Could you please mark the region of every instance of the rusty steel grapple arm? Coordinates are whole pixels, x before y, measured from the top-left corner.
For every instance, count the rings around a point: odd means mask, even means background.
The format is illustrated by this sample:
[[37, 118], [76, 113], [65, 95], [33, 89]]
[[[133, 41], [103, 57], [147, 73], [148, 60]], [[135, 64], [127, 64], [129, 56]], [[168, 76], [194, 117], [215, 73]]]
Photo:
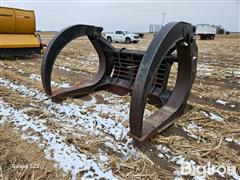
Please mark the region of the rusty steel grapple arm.
[[[131, 92], [130, 116], [129, 120], [130, 126], [130, 135], [137, 141], [143, 141], [149, 138], [156, 133], [165, 129], [173, 123], [176, 118], [182, 114], [186, 105], [196, 73], [197, 59], [197, 55], [198, 51], [194, 36], [195, 34], [195, 27], [190, 24], [183, 22], [173, 22], [166, 25], [157, 33], [146, 51], [129, 50], [124, 48], [120, 49], [115, 48], [110, 44], [101, 36], [102, 28], [93, 26], [83, 25], [76, 25], [65, 28], [54, 37], [49, 44], [43, 59], [41, 72], [43, 87], [46, 93], [50, 96], [52, 100], [61, 100], [68, 97], [84, 96], [94, 91], [107, 89], [116, 94], [123, 95]], [[71, 41], [82, 36], [87, 36], [96, 50], [99, 58], [99, 69], [94, 79], [85, 83], [66, 88], [52, 90], [51, 85], [51, 76], [55, 60], [63, 48]], [[172, 63], [178, 63], [177, 77], [175, 86], [172, 91], [167, 88], [167, 85]], [[147, 119], [143, 120], [144, 111], [146, 103], [153, 104], [160, 108], [156, 112]]]

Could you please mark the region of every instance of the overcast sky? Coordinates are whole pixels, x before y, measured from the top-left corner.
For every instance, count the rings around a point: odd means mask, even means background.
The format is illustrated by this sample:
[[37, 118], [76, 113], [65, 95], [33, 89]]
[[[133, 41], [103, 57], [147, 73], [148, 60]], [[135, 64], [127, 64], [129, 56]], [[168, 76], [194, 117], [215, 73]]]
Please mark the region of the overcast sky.
[[217, 0], [201, 1], [193, 0], [177, 1], [169, 0], [171, 1], [155, 0], [148, 1], [138, 0], [127, 0], [117, 1], [98, 0], [84, 1], [76, 0], [72, 1], [62, 0], [27, 0], [23, 1], [17, 0], [1, 0], [1, 6], [13, 7], [17, 8], [30, 9], [34, 10], [37, 18], [37, 29], [44, 30], [59, 30], [69, 25], [76, 24], [92, 24], [104, 27], [104, 31], [112, 31], [116, 29], [125, 29], [131, 31], [148, 31], [149, 27], [149, 24], [162, 24], [162, 13], [166, 13], [165, 19], [165, 23], [173, 21], [184, 21], [196, 24], [207, 23], [217, 25], [223, 25], [227, 30], [234, 31], [240, 31], [240, 12], [240, 0], [227, 0], [223, 1]]

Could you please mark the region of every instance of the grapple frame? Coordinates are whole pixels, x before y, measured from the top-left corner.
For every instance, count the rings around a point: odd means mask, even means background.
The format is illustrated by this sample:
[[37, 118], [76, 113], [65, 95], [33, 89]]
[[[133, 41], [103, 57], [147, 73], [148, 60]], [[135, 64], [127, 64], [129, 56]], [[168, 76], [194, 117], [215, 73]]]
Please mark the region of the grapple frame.
[[[131, 92], [130, 116], [129, 120], [130, 128], [130, 135], [137, 141], [141, 142], [146, 140], [156, 133], [162, 131], [171, 125], [177, 117], [182, 114], [186, 105], [196, 73], [197, 59], [198, 50], [195, 40], [195, 27], [190, 24], [183, 22], [172, 22], [164, 26], [156, 35], [150, 44], [146, 52], [142, 51], [130, 50], [124, 48], [120, 49], [115, 48], [100, 35], [104, 28], [86, 25], [74, 25], [66, 28], [59, 32], [50, 42], [43, 58], [41, 72], [43, 87], [46, 93], [53, 100], [61, 100], [67, 97], [77, 97], [86, 95], [94, 91], [107, 89], [116, 94], [123, 95]], [[51, 85], [51, 76], [55, 60], [63, 48], [71, 41], [77, 38], [87, 35], [98, 54], [99, 60], [99, 69], [94, 79], [85, 83], [67, 88], [52, 90]], [[168, 90], [167, 85], [172, 63], [178, 63], [178, 69], [176, 83], [172, 91]], [[147, 102], [160, 107], [153, 115], [143, 121], [144, 110]]]

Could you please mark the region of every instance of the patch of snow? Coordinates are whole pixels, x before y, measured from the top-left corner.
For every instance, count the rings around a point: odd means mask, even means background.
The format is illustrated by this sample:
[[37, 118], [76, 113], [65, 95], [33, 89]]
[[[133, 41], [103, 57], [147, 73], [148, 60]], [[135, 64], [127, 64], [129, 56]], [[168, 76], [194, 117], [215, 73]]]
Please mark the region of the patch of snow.
[[211, 76], [213, 74], [210, 72], [206, 72], [205, 75], [207, 76]]
[[54, 87], [65, 88], [71, 87], [71, 85], [67, 83], [62, 82], [64, 83], [58, 83], [54, 81], [51, 81], [51, 85]]
[[158, 157], [162, 158], [165, 157], [164, 154], [160, 153], [159, 152]]
[[41, 101], [48, 98], [48, 97], [41, 93], [40, 91], [32, 89], [28, 89], [27, 87], [23, 85], [19, 85], [15, 84], [8, 80], [4, 78], [0, 77], [0, 85], [1, 85], [7, 88], [17, 92], [21, 94], [22, 96], [31, 97], [35, 97], [37, 99]]
[[240, 146], [240, 140], [238, 140], [231, 138], [227, 137], [224, 139], [228, 142], [232, 142], [235, 143], [235, 144]]
[[[58, 87], [65, 88], [70, 87], [70, 84], [66, 83], [62, 82], [64, 83], [58, 83], [54, 81], [51, 81], [51, 83], [54, 87]], [[30, 79], [34, 80], [35, 81], [41, 81], [41, 76], [39, 75], [34, 74], [30, 74]]]
[[202, 72], [200, 73], [204, 75], [211, 76], [213, 73], [214, 69], [211, 69], [213, 68], [205, 64], [203, 65], [204, 64], [199, 64], [198, 67], [198, 72]]
[[190, 122], [187, 126], [188, 129], [196, 129], [201, 130], [202, 128], [202, 127], [193, 122], [191, 124]]
[[107, 162], [109, 159], [107, 155], [100, 154], [99, 157], [100, 161], [103, 162]]
[[67, 71], [68, 72], [72, 71], [71, 70], [71, 69], [61, 66], [53, 66], [56, 67], [58, 69]]
[[182, 128], [186, 133], [187, 131], [188, 136], [189, 136], [195, 139], [201, 139], [202, 141], [206, 141], [199, 136], [194, 133], [204, 130], [203, 129], [203, 128], [195, 123], [193, 122], [190, 123], [186, 126], [188, 127], [184, 127]]
[[[123, 123], [128, 120], [129, 104], [119, 98], [114, 98], [115, 94], [111, 97], [103, 97], [112, 104], [96, 104], [96, 100], [94, 96], [91, 101], [87, 101], [83, 102], [82, 106], [76, 105], [72, 103], [54, 103], [49, 99], [42, 93], [38, 91], [33, 89], [29, 89], [23, 85], [17, 85], [6, 79], [0, 77], [0, 85], [17, 92], [26, 97], [30, 97], [42, 102], [42, 109], [45, 113], [53, 115], [53, 116], [57, 122], [71, 127], [71, 129], [78, 129], [84, 132], [90, 133], [96, 136], [103, 135], [104, 132], [110, 136], [105, 136], [105, 145], [109, 147], [113, 148], [113, 150], [126, 156], [133, 155], [137, 152], [133, 146], [132, 139], [128, 136], [129, 128], [125, 127]], [[102, 118], [99, 114], [103, 111], [109, 112], [108, 117]], [[124, 120], [121, 122], [116, 121], [112, 118], [117, 116]], [[94, 112], [89, 112], [87, 108], [92, 108]], [[145, 111], [147, 115], [151, 112]]]
[[22, 74], [26, 73], [21, 69], [17, 69], [17, 73], [18, 72]]
[[212, 120], [219, 122], [224, 122], [224, 118], [216, 114], [211, 112], [210, 113], [204, 112], [206, 111], [201, 111], [202, 114], [206, 117], [207, 117]]
[[158, 157], [163, 158], [169, 159], [170, 157], [168, 153], [170, 153], [170, 149], [169, 149], [165, 146], [161, 144], [160, 144], [156, 146], [159, 151], [160, 151], [158, 155]]
[[30, 79], [34, 80], [35, 81], [41, 81], [41, 76], [39, 75], [34, 74], [30, 74]]
[[74, 145], [69, 145], [64, 142], [64, 138], [59, 135], [59, 134], [55, 132], [51, 132], [44, 124], [46, 120], [41, 119], [33, 118], [29, 116], [23, 112], [12, 107], [0, 99], [0, 115], [4, 117], [8, 120], [6, 122], [0, 121], [0, 123], [11, 123], [24, 134], [25, 138], [29, 138], [32, 141], [37, 141], [40, 139], [34, 135], [28, 136], [26, 132], [31, 129], [32, 132], [39, 133], [46, 144], [45, 145], [44, 152], [47, 159], [53, 160], [57, 162], [57, 166], [62, 169], [66, 173], [71, 173], [72, 179], [76, 179], [78, 172], [84, 172], [83, 178], [106, 179], [118, 179], [114, 177], [111, 170], [103, 171], [99, 166], [95, 160], [82, 153], [78, 152]]
[[223, 105], [226, 105], [228, 102], [221, 100], [217, 100], [216, 102]]
[[226, 97], [227, 97], [229, 96], [225, 93], [222, 94]]
[[240, 70], [238, 71], [233, 71], [233, 74], [237, 76], [235, 77], [240, 77]]

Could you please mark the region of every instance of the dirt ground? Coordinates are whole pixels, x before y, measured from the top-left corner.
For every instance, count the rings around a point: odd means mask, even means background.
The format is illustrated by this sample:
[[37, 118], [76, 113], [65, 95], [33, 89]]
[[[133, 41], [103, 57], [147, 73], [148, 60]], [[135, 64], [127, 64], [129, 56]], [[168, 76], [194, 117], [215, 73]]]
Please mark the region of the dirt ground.
[[[240, 179], [240, 60], [240, 36], [234, 35], [217, 36], [215, 40], [197, 40], [199, 51], [197, 74], [188, 103], [185, 114], [166, 130], [162, 133], [157, 135], [141, 147], [134, 145], [133, 141], [128, 135], [129, 128], [128, 121], [130, 96], [128, 95], [122, 97], [106, 91], [95, 92], [83, 98], [70, 98], [61, 103], [55, 103], [45, 96], [41, 83], [40, 71], [42, 56], [36, 56], [24, 59], [6, 60], [0, 59], [0, 179], [85, 179], [89, 178], [104, 179], [213, 179]], [[65, 47], [59, 56], [54, 67], [53, 80], [52, 84], [57, 87], [65, 87], [91, 79], [98, 70], [98, 57], [94, 49], [86, 38], [80, 38]], [[193, 172], [185, 176], [180, 173], [180, 165], [187, 162], [193, 169], [199, 165], [204, 166], [210, 163], [211, 168], [230, 165], [236, 171], [228, 171], [222, 174], [220, 172], [203, 174], [197, 174]], [[113, 43], [113, 46], [120, 48], [125, 47], [131, 49], [146, 50], [153, 37], [152, 33], [147, 35], [137, 44], [121, 44]], [[145, 112], [145, 117], [149, 117], [157, 108], [148, 105]], [[48, 43], [54, 35], [42, 33], [43, 42]], [[173, 75], [170, 80], [170, 86], [174, 81]], [[172, 73], [177, 72], [174, 67]]]

